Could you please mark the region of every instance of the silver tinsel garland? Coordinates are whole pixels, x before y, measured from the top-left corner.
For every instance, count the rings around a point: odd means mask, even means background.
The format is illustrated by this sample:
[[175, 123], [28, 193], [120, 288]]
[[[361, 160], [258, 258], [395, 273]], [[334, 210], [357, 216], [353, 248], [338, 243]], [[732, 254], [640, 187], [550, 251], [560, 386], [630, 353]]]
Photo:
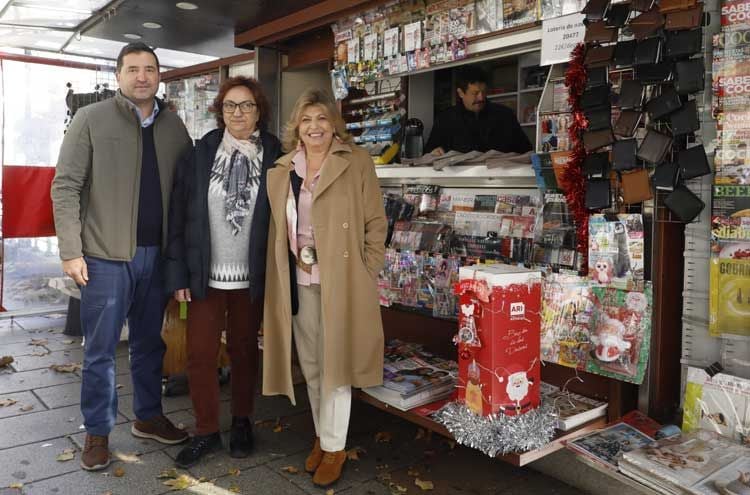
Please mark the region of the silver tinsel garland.
[[456, 402], [450, 402], [434, 414], [434, 419], [444, 425], [450, 432], [458, 443], [477, 449], [489, 456], [494, 457], [516, 452], [521, 453], [540, 448], [550, 442], [554, 435], [556, 420], [556, 415], [552, 406], [546, 405], [517, 416], [493, 415], [484, 417], [476, 415], [463, 404]]

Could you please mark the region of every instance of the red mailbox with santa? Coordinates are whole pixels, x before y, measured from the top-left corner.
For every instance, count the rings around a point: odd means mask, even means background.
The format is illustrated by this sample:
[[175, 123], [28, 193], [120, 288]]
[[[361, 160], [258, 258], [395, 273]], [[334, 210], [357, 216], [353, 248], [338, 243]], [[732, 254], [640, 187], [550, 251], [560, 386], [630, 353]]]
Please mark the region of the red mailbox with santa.
[[519, 415], [540, 405], [540, 346], [541, 272], [520, 267], [500, 264], [487, 265], [479, 264], [460, 268], [459, 279], [455, 289], [459, 297], [459, 310], [458, 331], [454, 339], [459, 351], [459, 371], [458, 396], [471, 410], [480, 415], [496, 414]]

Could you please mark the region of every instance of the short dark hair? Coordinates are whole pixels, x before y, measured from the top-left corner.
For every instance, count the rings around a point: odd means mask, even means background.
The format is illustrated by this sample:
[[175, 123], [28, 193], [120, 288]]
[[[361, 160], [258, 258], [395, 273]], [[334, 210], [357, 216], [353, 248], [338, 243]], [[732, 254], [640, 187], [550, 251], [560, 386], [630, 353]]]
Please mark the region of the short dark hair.
[[211, 112], [215, 113], [217, 125], [220, 129], [226, 128], [223, 116], [223, 103], [228, 91], [235, 87], [242, 86], [246, 87], [253, 95], [257, 106], [258, 118], [258, 129], [266, 130], [270, 117], [270, 105], [266, 96], [260, 84], [256, 79], [243, 76], [230, 77], [222, 83], [219, 89], [218, 93], [209, 109]]
[[133, 42], [129, 43], [122, 48], [117, 58], [116, 67], [116, 71], [119, 73], [122, 69], [124, 57], [129, 54], [134, 53], [146, 52], [151, 54], [154, 58], [158, 69], [160, 68], [159, 60], [157, 56], [152, 48], [146, 44], [142, 42]]
[[456, 86], [464, 91], [466, 91], [470, 83], [481, 83], [488, 84], [488, 77], [484, 70], [482, 70], [479, 66], [473, 65], [469, 65], [459, 69], [456, 76]]

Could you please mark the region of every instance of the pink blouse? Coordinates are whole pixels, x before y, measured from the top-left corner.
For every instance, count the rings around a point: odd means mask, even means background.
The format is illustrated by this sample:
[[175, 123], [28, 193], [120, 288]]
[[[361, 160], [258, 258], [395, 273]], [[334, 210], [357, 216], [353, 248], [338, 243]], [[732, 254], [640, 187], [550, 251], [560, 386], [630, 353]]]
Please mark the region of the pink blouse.
[[[296, 173], [303, 180], [297, 204], [297, 234], [295, 239], [293, 226], [287, 216], [287, 228], [290, 247], [296, 258], [301, 247], [308, 246], [315, 246], [314, 234], [312, 222], [312, 203], [314, 190], [320, 179], [320, 169], [314, 176], [308, 189], [306, 183], [307, 164], [304, 149], [299, 149], [292, 162]], [[312, 267], [310, 274], [298, 267], [296, 269], [297, 284], [307, 286], [314, 284], [320, 284], [320, 277], [319, 266], [316, 262]]]

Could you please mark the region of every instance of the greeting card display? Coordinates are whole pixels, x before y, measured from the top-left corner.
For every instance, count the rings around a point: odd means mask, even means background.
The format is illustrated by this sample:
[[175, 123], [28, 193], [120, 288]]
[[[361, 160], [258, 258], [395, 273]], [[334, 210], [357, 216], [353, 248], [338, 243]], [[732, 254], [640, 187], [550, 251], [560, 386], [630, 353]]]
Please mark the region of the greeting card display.
[[606, 217], [602, 215], [592, 215], [589, 220], [589, 272], [593, 285], [614, 287], [629, 290], [642, 290], [644, 275], [644, 233], [642, 215], [638, 214], [621, 214], [614, 217]]
[[592, 295], [593, 309], [589, 327], [591, 344], [586, 371], [638, 384], [643, 381], [650, 345], [652, 306], [652, 285], [646, 281], [643, 292], [628, 291], [612, 288], [592, 287]]
[[540, 338], [541, 272], [519, 267], [499, 264], [490, 265], [479, 264], [460, 268], [456, 292], [459, 297], [458, 334], [453, 338], [459, 349], [459, 400], [464, 401], [469, 409], [480, 415], [485, 415], [502, 413], [510, 416], [522, 414], [540, 405], [540, 362], [539, 358]]

